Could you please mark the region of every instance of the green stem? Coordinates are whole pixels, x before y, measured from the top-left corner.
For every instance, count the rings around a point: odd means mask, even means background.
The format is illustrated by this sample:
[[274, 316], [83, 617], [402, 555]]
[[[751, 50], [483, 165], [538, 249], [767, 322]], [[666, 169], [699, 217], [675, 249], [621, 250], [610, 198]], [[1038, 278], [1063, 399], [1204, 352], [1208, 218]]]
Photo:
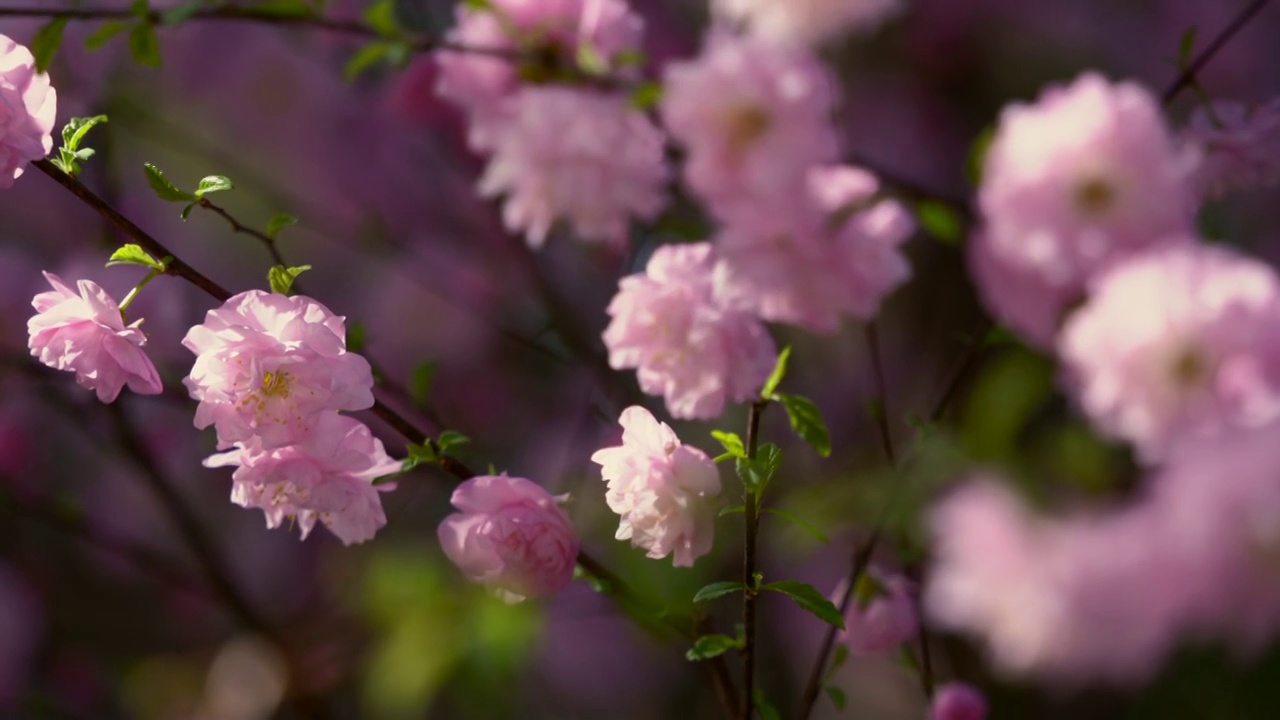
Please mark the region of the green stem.
[[145, 286], [156, 277], [167, 272], [163, 268], [154, 268], [130, 291], [120, 303], [119, 308], [123, 322], [128, 323], [126, 312], [127, 309]]

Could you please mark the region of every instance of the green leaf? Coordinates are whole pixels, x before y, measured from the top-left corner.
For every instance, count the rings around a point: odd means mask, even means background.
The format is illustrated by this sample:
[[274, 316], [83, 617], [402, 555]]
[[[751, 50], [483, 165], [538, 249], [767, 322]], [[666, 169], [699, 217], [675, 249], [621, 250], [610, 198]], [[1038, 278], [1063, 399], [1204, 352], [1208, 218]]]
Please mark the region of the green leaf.
[[945, 203], [932, 200], [920, 200], [915, 207], [917, 220], [921, 228], [932, 237], [945, 244], [952, 245], [959, 244], [963, 236], [964, 224], [956, 210]]
[[576, 58], [579, 68], [589, 75], [604, 76], [609, 73], [609, 65], [608, 61], [595, 46], [587, 42], [582, 42], [577, 46]]
[[766, 381], [761, 391], [761, 397], [769, 399], [773, 399], [779, 385], [785, 377], [787, 370], [792, 348], [789, 345], [780, 352], [775, 363], [775, 366]]
[[367, 25], [380, 34], [386, 36], [396, 36], [400, 30], [395, 11], [395, 5], [393, 0], [379, 0], [366, 8], [362, 14], [363, 19]]
[[63, 147], [71, 151], [76, 151], [89, 130], [98, 124], [108, 122], [108, 118], [105, 114], [91, 117], [83, 117], [71, 118], [64, 127], [62, 131]]
[[620, 51], [613, 56], [613, 64], [619, 67], [639, 67], [644, 65], [646, 61], [646, 57], [643, 52], [637, 49], [631, 48]]
[[732, 505], [721, 508], [718, 512], [717, 517], [722, 517], [727, 515], [745, 512], [745, 505]]
[[839, 687], [832, 685], [828, 685], [823, 688], [834, 706], [839, 710], [843, 710], [847, 704], [847, 698], [845, 692]]
[[849, 657], [849, 647], [843, 644], [839, 644], [834, 648], [833, 659], [828, 673], [828, 677], [843, 666], [847, 661]]
[[129, 12], [136, 17], [143, 20], [147, 19], [150, 13], [150, 8], [148, 0], [135, 0], [130, 5]]
[[254, 5], [250, 9], [253, 14], [263, 16], [285, 18], [301, 18], [316, 15], [315, 10], [308, 4], [301, 0], [272, 0], [272, 1]]
[[226, 191], [234, 189], [234, 185], [230, 179], [225, 176], [216, 175], [218, 176], [208, 176], [200, 180], [194, 194], [198, 199], [207, 194]]
[[389, 58], [393, 44], [385, 41], [376, 41], [362, 47], [346, 64], [343, 71], [344, 79], [348, 82], [352, 81], [375, 64]]
[[986, 155], [995, 137], [995, 126], [988, 126], [981, 131], [971, 145], [966, 161], [966, 175], [974, 187], [980, 186], [984, 173]]
[[418, 444], [410, 442], [407, 446], [408, 457], [402, 462], [401, 473], [406, 473], [420, 465], [427, 464], [434, 464], [438, 459], [433, 446], [429, 443]]
[[733, 457], [745, 457], [746, 453], [744, 445], [740, 437], [735, 433], [713, 430], [710, 434], [723, 445], [729, 455]]
[[1178, 49], [1178, 58], [1179, 68], [1186, 68], [1191, 62], [1198, 31], [1197, 26], [1192, 26], [1183, 33], [1180, 39]]
[[266, 234], [268, 238], [275, 239], [280, 232], [286, 228], [299, 223], [299, 218], [288, 214], [282, 213], [273, 217], [267, 225]]
[[409, 390], [410, 398], [420, 407], [426, 407], [438, 365], [436, 361], [429, 361], [419, 365], [413, 372]]
[[159, 198], [171, 202], [187, 202], [197, 200], [196, 196], [180, 189], [168, 180], [162, 171], [151, 163], [143, 163], [149, 184]]
[[144, 20], [134, 25], [129, 35], [129, 46], [131, 54], [135, 61], [144, 66], [157, 67], [161, 66], [161, 56], [157, 37], [154, 28], [150, 22]]
[[126, 244], [114, 251], [106, 265], [108, 267], [125, 264], [140, 265], [161, 271], [165, 271], [165, 265], [160, 262], [138, 245], [134, 244]]
[[686, 658], [691, 661], [700, 661], [716, 657], [730, 650], [742, 648], [742, 642], [737, 639], [722, 634], [708, 634], [696, 639], [693, 646], [686, 654]]
[[745, 457], [738, 457], [736, 463], [736, 469], [739, 477], [752, 495], [758, 495], [762, 494], [781, 464], [782, 452], [776, 444], [769, 443], [758, 448], [756, 457], [752, 459]]
[[632, 108], [642, 111], [646, 111], [655, 107], [661, 102], [664, 92], [664, 86], [657, 82], [645, 81], [637, 84], [632, 90], [630, 96], [630, 104]]
[[185, 222], [188, 218], [191, 212], [198, 204], [193, 202], [186, 205], [183, 209], [180, 214], [181, 219]]
[[754, 694], [754, 704], [761, 720], [780, 720], [780, 716], [779, 712], [766, 698], [763, 689], [756, 688]]
[[98, 50], [102, 47], [112, 38], [128, 28], [128, 23], [121, 21], [107, 21], [102, 24], [90, 35], [84, 40], [84, 47], [91, 52]]
[[310, 265], [291, 267], [276, 265], [269, 270], [268, 279], [272, 292], [287, 295], [291, 293], [294, 282], [300, 274], [311, 269]]
[[454, 448], [467, 444], [471, 442], [470, 438], [459, 432], [450, 430], [447, 430], [442, 432], [436, 442], [440, 453], [445, 453]]
[[825, 544], [829, 543], [829, 538], [817, 528], [809, 522], [805, 521], [794, 515], [776, 508], [765, 508], [764, 512], [774, 515], [788, 521], [806, 531], [822, 543]]
[[169, 25], [178, 25], [191, 17], [201, 10], [205, 4], [203, 0], [189, 0], [189, 1], [160, 13], [160, 20], [162, 24]]
[[783, 580], [763, 585], [760, 589], [783, 593], [792, 599], [798, 606], [814, 615], [825, 622], [838, 628], [844, 629], [844, 621], [837, 607], [812, 586], [803, 582], [791, 580]]
[[739, 581], [724, 581], [709, 584], [700, 589], [695, 595], [693, 599], [695, 603], [708, 601], [714, 599], [738, 592], [744, 591], [747, 589], [745, 584]]
[[345, 343], [347, 352], [358, 352], [362, 351], [366, 344], [366, 328], [364, 322], [356, 321], [347, 325]]
[[52, 62], [63, 40], [63, 31], [68, 21], [67, 17], [58, 17], [51, 20], [39, 28], [32, 39], [30, 48], [35, 60], [36, 69], [41, 72], [45, 72]]
[[782, 403], [787, 413], [793, 430], [823, 457], [829, 457], [831, 450], [830, 435], [820, 410], [814, 402], [802, 396], [777, 393], [775, 399]]
[[467, 7], [478, 10], [485, 11], [491, 10], [491, 5], [490, 0], [463, 0], [463, 4]]

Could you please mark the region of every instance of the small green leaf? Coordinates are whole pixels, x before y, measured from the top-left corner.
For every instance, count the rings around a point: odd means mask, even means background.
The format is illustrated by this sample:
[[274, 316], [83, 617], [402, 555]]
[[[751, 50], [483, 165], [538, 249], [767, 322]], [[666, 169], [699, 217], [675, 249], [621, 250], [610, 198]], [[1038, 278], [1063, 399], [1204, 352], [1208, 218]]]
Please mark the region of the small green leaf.
[[756, 688], [754, 694], [754, 704], [761, 720], [780, 720], [780, 716], [779, 712], [766, 698], [763, 689]]
[[763, 585], [760, 589], [783, 593], [792, 599], [798, 606], [814, 615], [825, 622], [838, 628], [844, 629], [844, 621], [837, 607], [812, 586], [803, 582], [791, 580], [783, 580]]
[[145, 163], [144, 168], [149, 183], [153, 190], [159, 198], [172, 202], [189, 202], [197, 199], [195, 195], [182, 190], [169, 181], [162, 171], [151, 163]]
[[216, 175], [218, 176], [208, 176], [200, 180], [194, 193], [197, 198], [201, 198], [205, 195], [212, 193], [227, 191], [234, 189], [234, 185], [230, 179], [225, 176]]
[[395, 12], [395, 3], [391, 0], [380, 0], [367, 7], [361, 15], [367, 25], [380, 34], [386, 36], [393, 36], [399, 33], [400, 28]]
[[64, 127], [62, 131], [63, 147], [73, 152], [79, 149], [80, 144], [90, 129], [98, 124], [108, 122], [108, 118], [105, 114], [91, 117], [85, 117], [71, 118]]
[[829, 538], [812, 524], [790, 513], [774, 508], [765, 508], [764, 512], [774, 515], [788, 521], [806, 531], [822, 543], [825, 544], [829, 543]]
[[709, 584], [700, 589], [695, 595], [693, 599], [695, 603], [707, 601], [746, 590], [745, 584], [739, 581], [723, 581]]
[[996, 130], [995, 126], [988, 126], [981, 131], [971, 145], [966, 161], [966, 175], [974, 187], [980, 186], [984, 173], [986, 155], [994, 139]]
[[641, 111], [646, 111], [655, 107], [661, 102], [664, 92], [664, 86], [658, 82], [646, 81], [637, 84], [632, 90], [630, 96], [630, 104], [632, 108]]
[[161, 271], [165, 271], [165, 265], [160, 262], [138, 245], [134, 244], [126, 244], [114, 251], [106, 265], [108, 267], [125, 264], [140, 265]]
[[136, 17], [143, 20], [147, 19], [150, 13], [150, 8], [148, 0], [135, 0], [130, 5], [129, 12]]
[[364, 72], [380, 61], [387, 59], [392, 49], [392, 44], [385, 41], [376, 41], [362, 47], [346, 64], [343, 71], [344, 79], [349, 82], [354, 80]]
[[434, 464], [438, 459], [434, 449], [431, 443], [416, 444], [410, 442], [407, 446], [408, 457], [402, 462], [401, 472], [406, 473], [420, 465], [427, 464]]
[[465, 6], [476, 10], [487, 11], [491, 10], [491, 5], [490, 0], [462, 0]]
[[963, 235], [964, 225], [958, 213], [950, 206], [942, 202], [930, 200], [923, 200], [916, 203], [915, 208], [917, 221], [922, 229], [931, 236], [944, 244], [953, 245], [959, 244]]
[[740, 437], [735, 433], [713, 430], [710, 434], [723, 445], [729, 455], [733, 457], [745, 457], [746, 453], [744, 445]]
[[85, 48], [91, 52], [98, 50], [106, 44], [109, 40], [128, 28], [128, 23], [121, 21], [107, 21], [102, 24], [91, 34], [85, 39], [84, 44]]
[[148, 21], [144, 20], [134, 25], [129, 35], [129, 46], [131, 54], [135, 61], [144, 66], [157, 67], [161, 66], [161, 58], [158, 40], [153, 25]]
[[180, 24], [194, 15], [202, 9], [205, 3], [204, 0], [189, 0], [189, 1], [160, 13], [160, 20], [163, 25], [176, 25]]
[[757, 496], [762, 494], [775, 474], [781, 463], [782, 453], [777, 444], [769, 443], [759, 447], [755, 458], [739, 457], [736, 462], [736, 470], [740, 478], [750, 493]]
[[839, 644], [835, 648], [831, 665], [828, 675], [829, 676], [844, 665], [847, 661], [849, 657], [849, 650], [847, 646], [843, 644]]
[[787, 370], [792, 348], [788, 345], [779, 354], [775, 363], [775, 366], [766, 381], [761, 391], [761, 397], [768, 399], [772, 399], [782, 381], [785, 377]]
[[1197, 26], [1192, 26], [1183, 33], [1180, 39], [1178, 49], [1178, 60], [1180, 68], [1186, 68], [1191, 62], [1198, 31]]
[[778, 393], [775, 398], [782, 403], [788, 415], [793, 430], [823, 457], [829, 457], [831, 450], [830, 435], [820, 410], [814, 402], [802, 396]]
[[471, 442], [470, 438], [459, 432], [450, 430], [442, 432], [436, 442], [440, 452], [445, 453], [452, 449]]
[[410, 397], [416, 405], [423, 408], [427, 405], [438, 364], [434, 361], [428, 361], [417, 366], [413, 372], [409, 390]]
[[721, 517], [733, 514], [745, 512], [745, 505], [732, 505], [721, 508], [718, 512], [717, 517]]
[[51, 20], [39, 28], [32, 39], [30, 49], [35, 60], [36, 69], [41, 72], [45, 72], [52, 62], [63, 40], [63, 31], [68, 21], [67, 17], [58, 17]]
[[693, 646], [686, 654], [686, 658], [691, 661], [700, 661], [716, 657], [730, 650], [742, 648], [742, 642], [729, 636], [718, 634], [708, 634], [696, 639]]
[[845, 692], [839, 687], [832, 685], [828, 685], [823, 688], [834, 706], [839, 710], [843, 710], [847, 704], [847, 698]]
[[347, 325], [345, 343], [347, 352], [361, 352], [366, 344], [366, 328], [364, 322], [356, 321]]
[[183, 209], [180, 214], [181, 220], [186, 221], [192, 211], [197, 205], [197, 203], [188, 203]]
[[609, 73], [609, 65], [607, 60], [594, 45], [588, 42], [582, 42], [577, 46], [576, 58], [579, 68], [589, 75], [604, 76]]
[[291, 267], [276, 265], [269, 270], [268, 279], [272, 292], [287, 295], [291, 293], [294, 282], [300, 274], [311, 269], [310, 265]]
[[296, 224], [300, 220], [296, 217], [288, 214], [282, 213], [273, 217], [267, 225], [266, 234], [268, 238], [275, 239], [278, 234], [286, 228]]
[[272, 1], [254, 5], [250, 9], [253, 14], [267, 17], [290, 18], [302, 18], [316, 15], [316, 11], [312, 6], [301, 0], [272, 0]]

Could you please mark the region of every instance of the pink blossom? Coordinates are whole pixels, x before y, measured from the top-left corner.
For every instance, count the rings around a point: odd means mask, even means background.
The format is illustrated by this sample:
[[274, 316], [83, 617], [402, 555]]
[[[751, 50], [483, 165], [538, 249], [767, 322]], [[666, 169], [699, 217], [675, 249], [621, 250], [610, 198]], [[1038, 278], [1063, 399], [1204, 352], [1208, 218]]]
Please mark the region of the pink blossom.
[[386, 522], [378, 494], [395, 488], [390, 484], [373, 485], [373, 479], [398, 472], [402, 464], [388, 457], [381, 442], [371, 434], [369, 428], [355, 419], [332, 412], [323, 412], [313, 420], [311, 432], [294, 444], [275, 448], [266, 448], [258, 438], [236, 444], [235, 450], [210, 456], [203, 463], [206, 468], [234, 466], [231, 502], [246, 508], [258, 508], [264, 511], [268, 528], [278, 528], [286, 518], [295, 518], [305, 540], [318, 519], [346, 545], [368, 541]]
[[556, 497], [527, 479], [504, 475], [479, 476], [466, 481], [454, 491], [451, 502], [461, 512], [450, 515], [439, 525], [438, 534], [444, 553], [471, 579], [497, 588], [505, 598], [514, 601], [552, 595], [567, 586], [573, 578], [579, 546], [578, 538], [569, 519], [559, 505], [567, 496]]
[[[1113, 84], [1094, 73], [1085, 73], [1070, 85], [1049, 87], [1034, 105], [1016, 104], [1005, 108], [986, 158], [979, 200], [983, 228], [972, 237], [971, 252], [990, 256], [972, 263], [988, 271], [978, 274], [982, 296], [996, 316], [1037, 341], [1052, 336], [1052, 329], [1026, 321], [1060, 314], [1059, 299], [1079, 296], [1089, 276], [1119, 258], [1172, 237], [1187, 238], [1197, 204], [1188, 179], [1195, 166], [1196, 156], [1173, 141], [1157, 101], [1144, 87], [1128, 82]], [[1034, 313], [1001, 301], [1026, 300], [1038, 309]], [[1019, 292], [988, 286], [997, 283], [1013, 283]], [[1032, 299], [1038, 290], [1044, 298]]]
[[663, 396], [673, 417], [711, 419], [720, 415], [727, 401], [744, 401], [756, 396], [775, 364], [776, 348], [764, 325], [751, 314], [727, 308], [714, 297], [712, 277], [714, 258], [710, 243], [663, 246], [654, 252], [644, 273], [621, 279], [618, 293], [606, 309], [613, 319], [603, 335], [612, 368], [637, 368], [642, 391]]
[[844, 641], [854, 653], [873, 654], [893, 649], [916, 636], [918, 627], [914, 584], [902, 575], [871, 572], [863, 576], [863, 582], [856, 590], [845, 618]]
[[147, 338], [140, 328], [141, 319], [125, 327], [118, 303], [93, 281], [78, 280], [78, 293], [70, 288], [55, 274], [44, 272], [45, 277], [54, 290], [36, 294], [31, 303], [38, 314], [28, 320], [29, 346], [32, 354], [44, 364], [59, 370], [74, 372], [79, 385], [95, 391], [99, 400], [105, 403], [113, 402], [126, 384], [132, 391], [142, 394], [158, 394], [162, 392], [162, 384], [155, 367], [142, 349]]
[[646, 550], [648, 558], [659, 559], [672, 554], [675, 567], [689, 567], [699, 557], [711, 551], [718, 496], [721, 489], [719, 474], [713, 461], [699, 449], [682, 445], [671, 428], [640, 406], [630, 406], [619, 417], [623, 428], [622, 445], [596, 450], [591, 459], [602, 466], [602, 477], [608, 484], [606, 499], [610, 509], [622, 516], [616, 538]]
[[485, 197], [507, 196], [502, 212], [508, 230], [526, 232], [531, 247], [541, 246], [556, 219], [564, 219], [580, 238], [625, 245], [630, 217], [652, 219], [665, 205], [665, 185], [669, 174], [664, 155], [664, 139], [660, 130], [643, 114], [631, 108], [625, 96], [552, 86], [524, 88], [511, 99], [519, 108], [515, 117], [494, 131], [493, 155], [478, 188]]
[[988, 704], [984, 696], [979, 690], [968, 684], [957, 682], [949, 682], [936, 688], [930, 711], [930, 720], [986, 720], [988, 713]]
[[1208, 106], [1197, 106], [1180, 137], [1201, 151], [1204, 159], [1192, 179], [1204, 195], [1213, 197], [1222, 195], [1231, 190], [1273, 185], [1280, 180], [1280, 97], [1258, 106], [1227, 100], [1216, 100]]
[[746, 23], [752, 35], [776, 42], [813, 45], [849, 33], [873, 30], [902, 9], [902, 0], [714, 0], [713, 7], [719, 16], [727, 20]]
[[1280, 415], [1280, 283], [1268, 265], [1218, 246], [1180, 244], [1124, 260], [1096, 277], [1090, 286], [1090, 300], [1068, 319], [1058, 343], [1067, 378], [1083, 411], [1107, 434], [1132, 442], [1146, 461], [1158, 461], [1170, 447], [1194, 435], [1213, 435], [1267, 423]]
[[369, 364], [359, 354], [346, 352], [344, 319], [311, 298], [251, 290], [232, 297], [221, 307], [208, 312], [204, 323], [191, 328], [182, 344], [198, 356], [191, 372], [184, 382], [193, 398], [199, 401], [194, 424], [199, 428], [216, 426], [220, 450], [256, 437], [264, 449], [271, 449], [300, 439], [320, 414], [332, 410], [359, 410], [372, 406], [372, 376]]
[[833, 332], [844, 314], [866, 320], [875, 316], [884, 297], [908, 279], [912, 272], [900, 248], [916, 227], [907, 210], [898, 201], [874, 198], [880, 184], [872, 174], [851, 166], [813, 167], [807, 171], [804, 204], [770, 218], [760, 217], [749, 223], [734, 223], [725, 227], [718, 239], [722, 261], [716, 271], [719, 294], [731, 305], [752, 311], [766, 320], [796, 324], [818, 332]]
[[669, 63], [665, 73], [665, 92], [660, 109], [665, 126], [687, 151], [685, 174], [688, 185], [707, 202], [712, 212], [723, 220], [741, 216], [758, 217], [763, 203], [767, 214], [804, 196], [805, 176], [811, 166], [834, 161], [839, 147], [831, 121], [836, 93], [835, 79], [813, 55], [802, 49], [777, 46], [762, 41], [713, 31], [707, 38], [701, 55], [690, 61]]
[[52, 149], [52, 132], [56, 114], [56, 90], [50, 86], [47, 74], [36, 71], [34, 57], [27, 48], [0, 33], [0, 189], [9, 188], [24, 171], [27, 162], [43, 159]]

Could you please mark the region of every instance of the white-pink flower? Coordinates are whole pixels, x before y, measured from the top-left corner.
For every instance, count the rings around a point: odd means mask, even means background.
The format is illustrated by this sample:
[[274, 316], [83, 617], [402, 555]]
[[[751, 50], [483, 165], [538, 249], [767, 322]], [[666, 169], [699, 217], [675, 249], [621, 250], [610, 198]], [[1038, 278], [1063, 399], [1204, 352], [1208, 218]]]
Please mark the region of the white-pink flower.
[[715, 463], [699, 449], [683, 445], [669, 426], [659, 422], [647, 409], [632, 405], [623, 411], [619, 421], [623, 428], [622, 445], [596, 450], [591, 459], [602, 466], [602, 477], [608, 484], [606, 499], [610, 509], [622, 516], [616, 538], [646, 550], [648, 558], [659, 559], [672, 554], [675, 567], [688, 567], [711, 549], [721, 483]]
[[238, 506], [263, 509], [269, 529], [278, 527], [288, 518], [296, 519], [304, 540], [318, 520], [346, 545], [370, 540], [386, 521], [378, 494], [395, 488], [392, 484], [373, 485], [373, 479], [398, 472], [402, 464], [388, 457], [382, 444], [365, 425], [354, 419], [334, 412], [325, 412], [313, 420], [311, 432], [294, 444], [268, 449], [257, 439], [237, 444], [234, 450], [210, 456], [204, 462], [205, 467], [235, 467], [231, 499]]
[[1182, 139], [1197, 148], [1203, 154], [1203, 159], [1193, 178], [1195, 184], [1205, 196], [1216, 197], [1232, 190], [1274, 185], [1280, 178], [1280, 97], [1253, 107], [1237, 101], [1216, 100], [1208, 106], [1198, 106], [1192, 113], [1181, 135]]
[[663, 396], [673, 417], [711, 419], [720, 415], [727, 401], [744, 401], [756, 396], [775, 364], [776, 348], [764, 325], [750, 313], [728, 308], [714, 296], [712, 275], [715, 262], [710, 243], [662, 246], [652, 254], [645, 272], [621, 279], [618, 292], [606, 310], [613, 319], [603, 334], [612, 368], [636, 368], [641, 389], [646, 393]]
[[27, 163], [44, 158], [52, 148], [52, 134], [56, 113], [56, 90], [50, 86], [47, 74], [36, 71], [34, 57], [27, 48], [0, 33], [0, 189], [11, 187], [13, 183], [23, 172]]
[[660, 130], [643, 114], [631, 107], [626, 96], [567, 87], [526, 87], [510, 99], [518, 109], [512, 119], [493, 130], [493, 155], [478, 187], [485, 197], [506, 196], [502, 213], [508, 230], [525, 233], [531, 246], [540, 247], [554, 223], [562, 219], [581, 239], [623, 245], [627, 241], [630, 218], [651, 219], [664, 207], [668, 169], [664, 155], [664, 139]]
[[1088, 302], [1069, 317], [1058, 343], [1058, 350], [1080, 407], [1106, 434], [1134, 443], [1143, 460], [1159, 461], [1169, 448], [1196, 435], [1216, 435], [1266, 423], [1280, 416], [1280, 282], [1268, 265], [1220, 246], [1181, 244], [1132, 257], [1094, 278]]
[[702, 54], [692, 60], [668, 64], [665, 75], [665, 92], [660, 108], [665, 127], [687, 152], [685, 172], [687, 184], [707, 202], [709, 208], [719, 219], [755, 218], [803, 198], [806, 174], [812, 166], [835, 161], [839, 144], [831, 121], [837, 85], [827, 69], [808, 51], [712, 30], [706, 40]]
[[44, 272], [45, 277], [54, 290], [36, 294], [31, 303], [38, 313], [27, 321], [30, 353], [44, 364], [59, 370], [74, 372], [80, 385], [96, 392], [98, 399], [105, 403], [113, 402], [125, 385], [139, 394], [158, 394], [162, 392], [162, 384], [155, 367], [142, 349], [147, 338], [140, 328], [141, 319], [125, 327], [118, 303], [93, 281], [78, 280], [77, 291], [70, 288], [55, 274]]
[[554, 497], [540, 486], [524, 478], [504, 475], [478, 476], [464, 482], [453, 493], [451, 502], [460, 512], [448, 516], [437, 529], [442, 550], [470, 579], [494, 587], [509, 601], [550, 596], [572, 582], [580, 542], [569, 519], [559, 505], [567, 496]]
[[937, 687], [931, 704], [929, 720], [986, 720], [989, 708], [985, 696], [973, 686], [959, 682], [950, 682]]
[[372, 406], [372, 374], [367, 360], [346, 350], [344, 319], [313, 299], [252, 290], [233, 296], [222, 307], [209, 311], [203, 324], [192, 327], [182, 344], [198, 356], [184, 384], [199, 403], [194, 421], [197, 428], [216, 426], [220, 449], [256, 438], [266, 450], [284, 445], [304, 437], [319, 414], [334, 410], [360, 410]]
[[846, 34], [873, 30], [902, 9], [902, 0], [714, 0], [713, 7], [719, 17], [731, 21], [745, 23], [751, 34], [772, 41], [805, 45], [814, 45]]
[[869, 571], [851, 599], [850, 607], [845, 616], [845, 629], [841, 637], [851, 651], [861, 654], [873, 654], [893, 649], [915, 637], [919, 628], [914, 583], [900, 574], [887, 574], [876, 571]]
[[[1062, 296], [1075, 300], [1091, 275], [1117, 259], [1170, 238], [1188, 236], [1197, 202], [1189, 180], [1197, 155], [1173, 139], [1156, 98], [1146, 89], [1132, 82], [1112, 83], [1094, 73], [1085, 73], [1070, 85], [1050, 87], [1034, 105], [1014, 104], [1005, 109], [984, 163], [983, 181], [978, 195], [983, 224], [971, 243], [971, 252], [990, 256], [973, 262], [987, 270], [977, 275], [978, 288], [993, 313], [1040, 346], [1050, 342], [1056, 328], [1028, 324], [1026, 320], [1060, 315], [1064, 308], [1057, 305], [1052, 312], [1026, 313], [1008, 302], [1040, 289], [1045, 299], [1038, 305], [1053, 306]], [[1016, 293], [1004, 292], [995, 284], [1013, 283], [1023, 290]]]

